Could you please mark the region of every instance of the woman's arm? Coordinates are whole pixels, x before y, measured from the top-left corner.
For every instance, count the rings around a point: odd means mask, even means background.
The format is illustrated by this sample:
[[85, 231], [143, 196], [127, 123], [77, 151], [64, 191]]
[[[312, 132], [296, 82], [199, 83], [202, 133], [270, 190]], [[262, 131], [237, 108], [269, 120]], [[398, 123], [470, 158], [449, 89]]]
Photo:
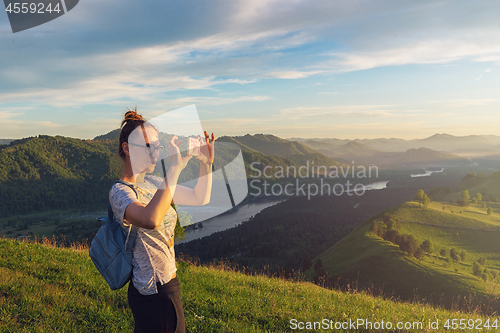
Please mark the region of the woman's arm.
[[127, 206], [124, 217], [128, 222], [139, 227], [149, 229], [155, 229], [160, 225], [172, 202], [173, 197], [172, 193], [175, 193], [179, 176], [182, 169], [176, 168], [170, 168], [163, 186], [157, 190], [150, 202], [146, 206], [138, 201], [134, 201]]
[[205, 141], [202, 141], [200, 148], [200, 155], [195, 157], [200, 161], [200, 172], [196, 186], [192, 189], [182, 186], [177, 186], [173, 199], [175, 203], [181, 205], [198, 206], [207, 204], [210, 202], [212, 183], [212, 167], [214, 156], [214, 142], [215, 138], [213, 132], [212, 134], [211, 143], [208, 134], [205, 130]]
[[179, 150], [178, 146], [180, 142], [174, 142], [178, 138], [174, 136], [169, 143], [169, 146], [172, 163], [162, 184], [148, 204], [144, 205], [138, 201], [134, 201], [127, 206], [124, 217], [128, 222], [139, 227], [150, 229], [155, 229], [161, 224], [165, 215], [170, 207], [174, 195], [176, 191], [177, 183], [181, 172], [186, 166], [192, 156], [182, 157]]
[[196, 186], [192, 189], [184, 186], [178, 185], [173, 198], [175, 203], [181, 205], [198, 206], [207, 204], [210, 202], [212, 183], [212, 179], [211, 164], [206, 164], [200, 161], [200, 172], [198, 180]]

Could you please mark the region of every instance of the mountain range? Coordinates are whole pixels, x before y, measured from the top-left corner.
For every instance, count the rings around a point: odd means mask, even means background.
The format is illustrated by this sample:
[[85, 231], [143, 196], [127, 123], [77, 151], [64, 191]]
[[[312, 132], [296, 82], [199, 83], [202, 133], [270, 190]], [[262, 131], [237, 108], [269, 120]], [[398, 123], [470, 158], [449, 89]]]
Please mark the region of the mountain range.
[[396, 138], [382, 139], [361, 139], [349, 140], [333, 139], [329, 138], [325, 139], [312, 139], [294, 138], [288, 139], [300, 142], [313, 149], [315, 149], [330, 157], [338, 156], [345, 150], [350, 148], [345, 144], [352, 143], [360, 143], [363, 150], [372, 149], [375, 151], [396, 152], [403, 152], [409, 149], [427, 148], [433, 150], [442, 151], [459, 155], [463, 157], [475, 157], [493, 154], [500, 153], [500, 136], [492, 135], [481, 135], [455, 136], [443, 133], [434, 135], [424, 139], [405, 140]]

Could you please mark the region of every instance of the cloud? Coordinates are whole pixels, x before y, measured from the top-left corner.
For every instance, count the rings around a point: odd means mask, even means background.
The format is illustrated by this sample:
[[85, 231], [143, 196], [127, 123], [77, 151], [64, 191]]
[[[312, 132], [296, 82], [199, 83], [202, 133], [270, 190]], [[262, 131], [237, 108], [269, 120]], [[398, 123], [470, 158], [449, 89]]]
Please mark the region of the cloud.
[[[336, 70], [341, 71], [351, 71], [364, 70], [378, 67], [393, 66], [398, 66], [410, 64], [443, 64], [466, 60], [484, 54], [500, 54], [500, 39], [494, 35], [481, 41], [465, 41], [458, 37], [442, 40], [429, 40], [413, 42], [403, 46], [394, 47], [383, 50], [359, 51], [355, 51], [348, 53], [331, 53], [333, 59], [325, 64]], [[493, 44], [492, 40], [497, 40]]]
[[19, 111], [23, 111], [28, 110], [31, 108], [25, 107], [7, 107], [5, 108], [0, 108], [0, 120], [2, 120], [2, 121], [21, 116], [25, 113]]
[[[153, 0], [147, 5], [133, 0], [85, 0], [69, 13], [40, 27], [16, 34], [2, 34], [0, 41], [0, 58], [10, 60], [0, 63], [0, 107], [13, 102], [22, 106], [64, 109], [69, 115], [80, 107], [102, 104], [114, 106], [147, 105], [149, 112], [158, 112], [192, 103], [218, 107], [234, 103], [267, 102], [267, 110], [281, 110], [273, 119], [301, 119], [319, 117], [369, 118], [374, 117], [390, 119], [403, 114], [404, 106], [374, 104], [392, 104], [394, 92], [383, 91], [375, 98], [367, 92], [345, 89], [346, 84], [360, 84], [360, 76], [344, 76], [344, 88], [326, 81], [338, 74], [383, 67], [402, 67], [409, 64], [456, 65], [458, 71], [471, 62], [498, 62], [500, 58], [500, 37], [497, 31], [499, 3], [482, 4], [463, 2], [435, 1], [404, 2], [393, 0], [378, 2], [363, 0], [342, 1], [260, 0], [251, 1], [235, 0], [172, 2]], [[298, 105], [315, 105], [310, 100], [329, 93], [330, 89], [341, 92], [345, 106], [292, 107]], [[471, 100], [442, 101], [440, 106], [451, 107], [486, 105], [492, 100], [473, 99], [478, 95], [471, 94]], [[289, 98], [290, 103], [282, 103], [286, 98], [280, 97], [281, 85], [271, 86], [269, 78], [285, 81], [291, 91], [302, 91]], [[19, 110], [9, 113], [29, 122], [30, 113]], [[324, 84], [320, 93], [310, 87], [314, 84]], [[302, 89], [301, 79], [308, 79], [307, 89]], [[60, 122], [56, 115], [52, 114], [54, 123]], [[237, 111], [242, 118], [248, 118], [242, 111]], [[411, 83], [411, 87], [422, 83]], [[387, 80], [379, 73], [381, 80]]]
[[475, 79], [473, 80], [480, 80], [482, 77], [482, 75], [479, 76]]
[[309, 71], [305, 72], [299, 71], [281, 71], [279, 72], [271, 72], [264, 75], [264, 77], [283, 79], [299, 79], [308, 77], [322, 72], [320, 71]]
[[500, 55], [484, 55], [486, 56], [482, 56], [472, 59], [472, 60], [476, 62], [498, 62], [496, 61], [500, 60]]
[[428, 103], [431, 104], [437, 104], [441, 106], [442, 107], [455, 108], [473, 106], [486, 106], [491, 104], [491, 103], [496, 101], [496, 99], [453, 99], [455, 100], [439, 101], [433, 101]]
[[310, 117], [389, 117], [394, 115], [392, 112], [387, 110], [389, 108], [393, 105], [348, 105], [346, 106], [324, 107], [300, 107], [283, 109], [279, 111], [278, 117], [285, 117], [288, 119], [297, 120]]

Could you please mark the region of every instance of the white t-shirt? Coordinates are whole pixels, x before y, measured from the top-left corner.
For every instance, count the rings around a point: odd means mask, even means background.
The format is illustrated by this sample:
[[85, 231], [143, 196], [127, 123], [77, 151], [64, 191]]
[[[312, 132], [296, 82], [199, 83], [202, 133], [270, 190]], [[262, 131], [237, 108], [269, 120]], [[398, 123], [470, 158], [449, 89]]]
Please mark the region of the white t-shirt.
[[[160, 282], [162, 285], [168, 283], [176, 270], [174, 246], [170, 247], [168, 245], [170, 239], [174, 237], [174, 231], [177, 219], [177, 215], [174, 209], [170, 207], [165, 216], [162, 224], [155, 229], [137, 228], [137, 236], [133, 248], [132, 262], [133, 270], [133, 274], [132, 281], [136, 289], [143, 295], [151, 295], [157, 293], [156, 281]], [[128, 205], [134, 201], [140, 201], [143, 205], [147, 205], [156, 192], [163, 179], [155, 176], [146, 176], [143, 183], [127, 183], [133, 186], [137, 192], [138, 198], [134, 192], [130, 187], [120, 183], [116, 183], [111, 189], [109, 194], [109, 198], [115, 219], [119, 222], [127, 233], [131, 224], [124, 220], [125, 211]]]

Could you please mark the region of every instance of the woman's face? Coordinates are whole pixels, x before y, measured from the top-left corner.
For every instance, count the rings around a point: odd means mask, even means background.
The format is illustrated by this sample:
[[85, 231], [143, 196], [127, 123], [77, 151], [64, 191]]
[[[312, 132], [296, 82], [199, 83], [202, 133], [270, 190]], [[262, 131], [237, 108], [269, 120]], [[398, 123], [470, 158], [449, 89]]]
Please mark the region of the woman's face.
[[[134, 174], [147, 173], [153, 172], [159, 157], [159, 150], [156, 148], [160, 145], [157, 131], [153, 127], [145, 125], [137, 127], [129, 136], [128, 144], [131, 164]], [[149, 143], [150, 148], [147, 150], [147, 143]]]

